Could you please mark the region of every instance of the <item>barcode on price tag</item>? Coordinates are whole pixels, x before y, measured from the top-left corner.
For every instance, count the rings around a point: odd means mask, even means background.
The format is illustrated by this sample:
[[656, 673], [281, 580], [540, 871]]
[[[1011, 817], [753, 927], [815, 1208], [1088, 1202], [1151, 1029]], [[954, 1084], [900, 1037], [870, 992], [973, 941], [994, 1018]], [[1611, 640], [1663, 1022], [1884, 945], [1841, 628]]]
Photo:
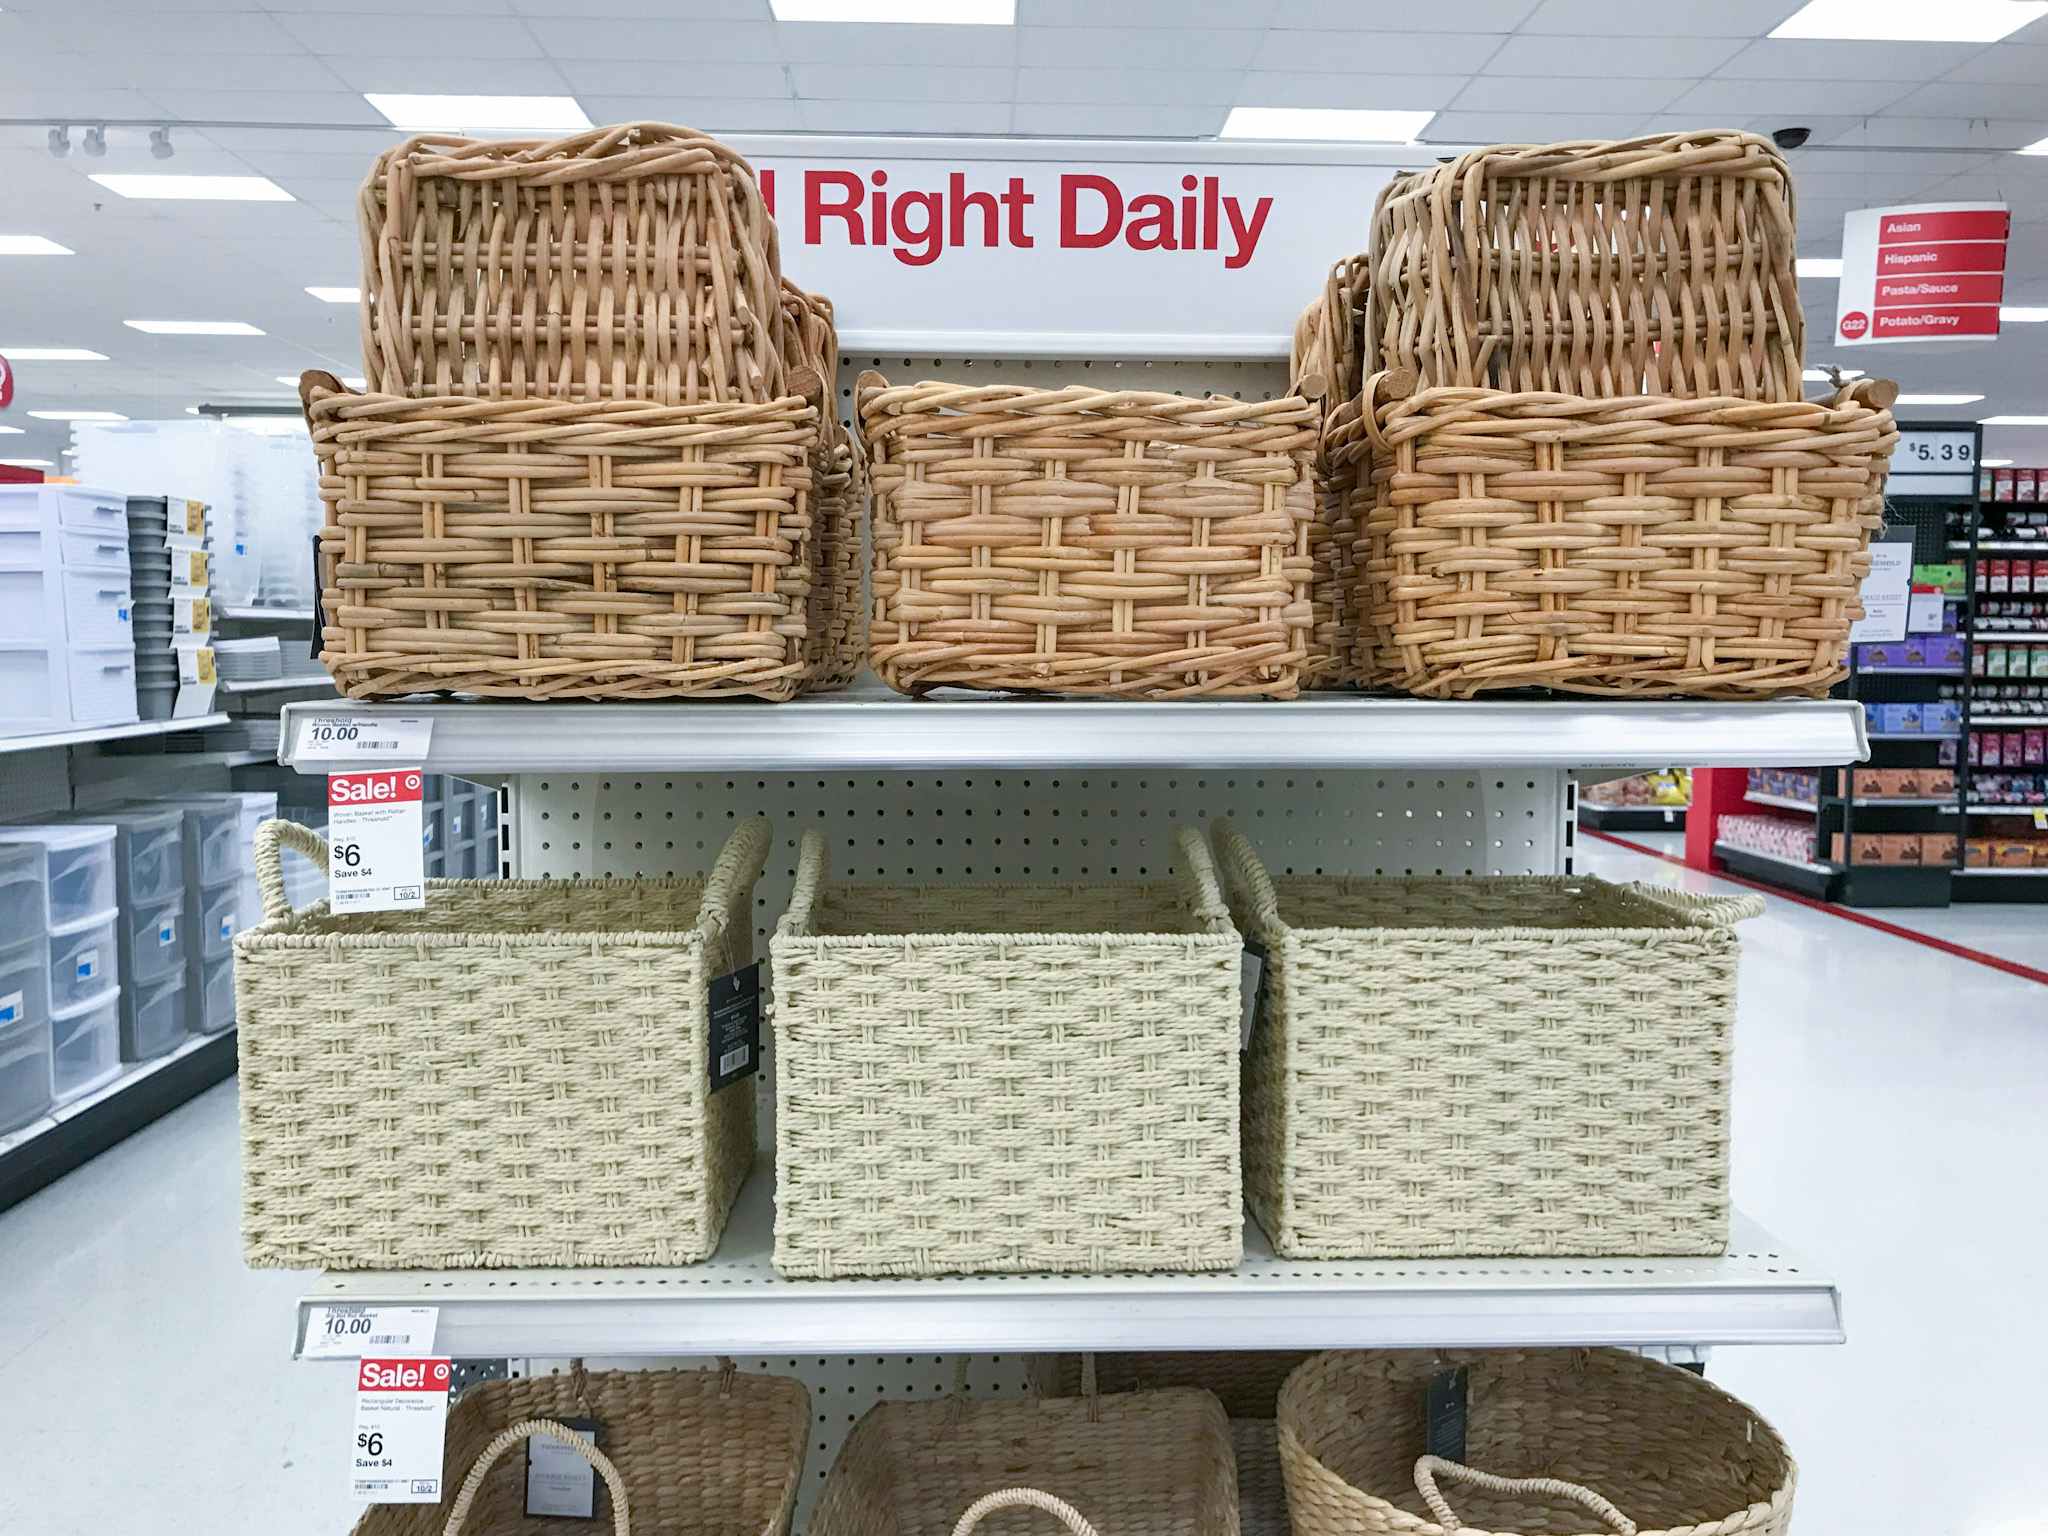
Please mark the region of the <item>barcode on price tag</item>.
[[432, 717], [391, 717], [340, 714], [311, 716], [299, 725], [295, 746], [294, 759], [307, 762], [369, 762], [422, 764], [427, 758], [433, 723]]
[[428, 1306], [377, 1306], [346, 1304], [325, 1304], [309, 1307], [301, 1355], [305, 1359], [360, 1358], [369, 1354], [428, 1354], [433, 1348], [439, 1308]]

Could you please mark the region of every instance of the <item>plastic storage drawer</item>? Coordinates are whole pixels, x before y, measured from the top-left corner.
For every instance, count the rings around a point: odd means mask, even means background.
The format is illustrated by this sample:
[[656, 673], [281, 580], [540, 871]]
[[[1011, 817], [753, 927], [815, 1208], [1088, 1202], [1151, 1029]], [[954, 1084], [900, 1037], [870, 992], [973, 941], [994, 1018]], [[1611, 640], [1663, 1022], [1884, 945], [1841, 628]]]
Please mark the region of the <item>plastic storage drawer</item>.
[[186, 904], [187, 927], [186, 948], [197, 961], [213, 961], [231, 954], [239, 907], [240, 883], [238, 879], [231, 879], [222, 885], [196, 890], [188, 890]]
[[130, 984], [121, 994], [119, 1059], [129, 1062], [149, 1060], [172, 1049], [186, 1037], [188, 1022], [184, 972], [171, 979], [149, 985]]
[[187, 966], [188, 946], [195, 941], [188, 930], [182, 892], [169, 902], [139, 909], [123, 908], [120, 918], [122, 941], [122, 981], [132, 987], [147, 986], [175, 976], [181, 979]]
[[43, 861], [40, 871], [47, 902], [46, 921], [52, 930], [70, 930], [87, 919], [103, 917], [117, 906], [117, 889], [114, 862], [115, 828], [105, 823], [82, 823], [63, 825], [0, 826], [0, 844], [39, 845]]
[[110, 988], [97, 996], [54, 1013], [51, 1020], [53, 1094], [59, 1106], [106, 1082], [119, 1068], [120, 1005], [118, 991]]
[[129, 549], [122, 534], [66, 529], [60, 533], [61, 565], [66, 570], [113, 570], [128, 571], [130, 567]]
[[194, 799], [175, 802], [184, 810], [185, 879], [187, 887], [210, 887], [239, 878], [244, 860], [240, 847], [240, 808], [237, 802], [224, 796], [216, 799]]
[[0, 640], [0, 734], [32, 734], [61, 731], [71, 724], [67, 654], [61, 647], [18, 640]]
[[19, 1021], [11, 1025], [0, 1025], [0, 1135], [11, 1132], [49, 1112], [53, 1102], [50, 1023], [46, 1015]]
[[0, 543], [0, 640], [33, 642], [39, 645], [63, 633], [63, 573], [54, 567], [21, 565], [7, 559], [5, 545]]
[[80, 819], [105, 820], [116, 827], [115, 860], [117, 897], [124, 908], [133, 911], [180, 899], [184, 886], [183, 813], [180, 807], [166, 805], [83, 813]]
[[97, 534], [114, 534], [125, 538], [127, 529], [126, 500], [125, 495], [70, 487], [45, 488], [45, 494], [55, 496], [57, 503], [57, 522], [61, 528], [87, 531]]
[[62, 573], [66, 642], [75, 647], [122, 645], [133, 646], [134, 633], [131, 615], [132, 595], [127, 571], [66, 570]]
[[118, 913], [109, 911], [103, 919], [93, 919], [63, 931], [52, 930], [49, 939], [52, 1008], [60, 1012], [118, 984], [120, 977], [118, 958]]
[[68, 653], [69, 706], [72, 723], [80, 726], [131, 723], [138, 719], [135, 656], [132, 639], [116, 645], [73, 646]]
[[234, 976], [234, 957], [230, 955], [222, 959], [205, 963], [198, 970], [198, 986], [189, 1004], [192, 1033], [209, 1035], [219, 1033], [236, 1023], [236, 1007]]
[[12, 1028], [30, 1020], [46, 1022], [49, 1016], [49, 965], [48, 942], [39, 929], [29, 937], [0, 948], [0, 1029]]
[[[46, 857], [40, 844], [0, 841], [0, 935], [43, 934], [48, 922], [44, 893]], [[0, 838], [8, 829], [0, 828]]]

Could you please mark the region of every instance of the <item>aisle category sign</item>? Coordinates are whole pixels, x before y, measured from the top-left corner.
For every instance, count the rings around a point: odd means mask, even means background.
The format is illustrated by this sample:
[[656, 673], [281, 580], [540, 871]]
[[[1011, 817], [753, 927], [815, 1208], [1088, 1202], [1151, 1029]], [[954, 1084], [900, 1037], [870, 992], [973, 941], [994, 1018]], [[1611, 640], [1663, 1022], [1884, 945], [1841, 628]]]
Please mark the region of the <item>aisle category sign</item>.
[[1844, 346], [1991, 339], [1998, 335], [2010, 220], [2009, 208], [2004, 203], [1939, 203], [1859, 210], [1846, 215], [1838, 293], [1837, 343]]

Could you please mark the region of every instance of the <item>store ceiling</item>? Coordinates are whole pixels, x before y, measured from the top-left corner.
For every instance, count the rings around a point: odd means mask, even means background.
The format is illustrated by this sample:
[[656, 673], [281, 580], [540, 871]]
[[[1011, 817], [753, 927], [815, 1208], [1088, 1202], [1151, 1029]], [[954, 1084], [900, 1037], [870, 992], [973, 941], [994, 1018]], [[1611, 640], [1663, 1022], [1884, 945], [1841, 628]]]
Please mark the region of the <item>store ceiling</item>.
[[[367, 161], [394, 136], [361, 92], [573, 94], [595, 122], [659, 117], [711, 130], [1199, 138], [1215, 135], [1231, 105], [1430, 109], [1429, 144], [1622, 136], [1703, 126], [1812, 127], [1812, 146], [1795, 154], [1803, 252], [1835, 255], [1844, 212], [1877, 203], [2003, 197], [2015, 210], [2007, 303], [2048, 305], [2048, 159], [2010, 152], [2048, 137], [2048, 18], [1993, 44], [1768, 40], [1800, 0], [1432, 0], [1412, 6], [1353, 0], [1018, 0], [1016, 27], [775, 23], [766, 0], [0, 0], [0, 118], [89, 124], [96, 119], [225, 120], [253, 126], [174, 131], [175, 158], [152, 160], [145, 129], [110, 130], [105, 158], [50, 156], [44, 126], [0, 127], [0, 233], [40, 234], [75, 249], [75, 257], [0, 257], [0, 346], [91, 347], [108, 363], [23, 363], [0, 457], [57, 457], [69, 428], [27, 417], [28, 409], [110, 409], [133, 417], [174, 416], [196, 401], [286, 401], [279, 378], [312, 366], [357, 372], [356, 310], [308, 297], [305, 286], [358, 281], [353, 202]], [[1991, 346], [1870, 351], [1913, 392], [1985, 394], [1980, 406], [1912, 409], [1917, 418], [2048, 413], [2048, 324], [2015, 326]], [[85, 179], [93, 172], [265, 174], [298, 199], [292, 203], [124, 202]], [[123, 318], [237, 318], [264, 329], [263, 338], [140, 335]], [[2048, 429], [1987, 428], [1986, 454], [2048, 464]], [[1832, 333], [1834, 283], [1806, 282], [1810, 332]]]

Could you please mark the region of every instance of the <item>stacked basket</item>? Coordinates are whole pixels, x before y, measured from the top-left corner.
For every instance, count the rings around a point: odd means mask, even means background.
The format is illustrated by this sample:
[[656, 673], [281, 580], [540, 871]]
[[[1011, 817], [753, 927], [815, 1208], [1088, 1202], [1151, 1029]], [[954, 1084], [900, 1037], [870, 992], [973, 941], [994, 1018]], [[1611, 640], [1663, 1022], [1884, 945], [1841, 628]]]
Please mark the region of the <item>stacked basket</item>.
[[[833, 452], [821, 431], [831, 312], [820, 300], [786, 306], [775, 232], [750, 165], [725, 146], [691, 130], [637, 123], [547, 143], [418, 137], [380, 156], [361, 196], [366, 394], [348, 393], [329, 374], [306, 374], [301, 387], [322, 472], [323, 657], [343, 692], [358, 699], [447, 690], [503, 697], [636, 699], [731, 695], [785, 699], [846, 669], [812, 640], [818, 560], [816, 477]], [[790, 338], [792, 309], [821, 322]]]
[[141, 719], [171, 719], [179, 684], [179, 661], [173, 646], [173, 609], [171, 597], [171, 556], [167, 541], [167, 504], [163, 498], [130, 498], [127, 503], [128, 543], [134, 619], [138, 713]]

